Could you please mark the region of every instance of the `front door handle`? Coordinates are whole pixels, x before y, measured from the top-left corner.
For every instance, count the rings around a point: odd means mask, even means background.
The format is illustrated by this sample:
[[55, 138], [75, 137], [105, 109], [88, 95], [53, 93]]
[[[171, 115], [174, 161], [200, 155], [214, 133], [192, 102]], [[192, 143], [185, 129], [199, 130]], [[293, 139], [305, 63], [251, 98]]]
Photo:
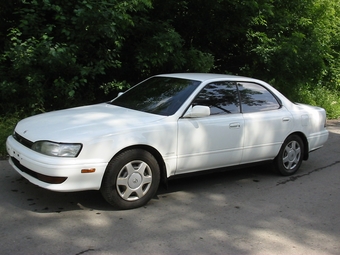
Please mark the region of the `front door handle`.
[[240, 123], [232, 123], [228, 126], [231, 128], [240, 128], [241, 124], [240, 126]]

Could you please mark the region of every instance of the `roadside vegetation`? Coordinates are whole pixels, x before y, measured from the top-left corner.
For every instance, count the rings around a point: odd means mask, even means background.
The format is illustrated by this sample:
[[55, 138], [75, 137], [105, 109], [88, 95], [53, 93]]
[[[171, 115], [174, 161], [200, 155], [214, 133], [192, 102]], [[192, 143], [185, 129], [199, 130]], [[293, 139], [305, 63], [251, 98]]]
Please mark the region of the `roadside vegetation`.
[[6, 145], [5, 147], [6, 140], [9, 135], [13, 133], [14, 128], [16, 124], [19, 119], [18, 117], [0, 117], [0, 146], [1, 144], [0, 151], [0, 160], [3, 159], [5, 159], [7, 154], [6, 151]]
[[14, 0], [0, 2], [0, 155], [6, 155], [4, 141], [12, 131], [17, 120], [27, 116], [53, 110], [104, 101], [114, 97], [119, 92], [153, 74], [177, 72], [209, 72], [234, 74], [262, 79], [275, 86], [291, 100], [323, 107], [327, 110], [328, 118], [339, 118], [340, 111], [340, 0], [308, 0], [302, 1], [280, 0], [246, 0], [239, 2], [231, 0], [135, 0], [131, 1], [115, 0], [73, 0]]

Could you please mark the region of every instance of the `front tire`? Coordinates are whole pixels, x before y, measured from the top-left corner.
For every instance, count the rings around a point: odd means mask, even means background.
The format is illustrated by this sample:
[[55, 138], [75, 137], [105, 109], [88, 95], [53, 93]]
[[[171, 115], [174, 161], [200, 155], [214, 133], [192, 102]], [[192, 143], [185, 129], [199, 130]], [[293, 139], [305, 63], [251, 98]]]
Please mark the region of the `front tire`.
[[145, 205], [157, 192], [160, 180], [160, 169], [157, 161], [150, 152], [140, 149], [132, 149], [123, 152], [112, 159], [107, 166], [103, 179], [101, 188], [101, 192], [106, 201], [118, 209], [123, 209], [123, 210], [136, 208]]
[[301, 165], [303, 159], [304, 151], [304, 145], [302, 139], [297, 135], [291, 135], [286, 139], [281, 148], [279, 153], [275, 159], [274, 160], [274, 166], [277, 171], [278, 172], [282, 175], [287, 176], [295, 174]]

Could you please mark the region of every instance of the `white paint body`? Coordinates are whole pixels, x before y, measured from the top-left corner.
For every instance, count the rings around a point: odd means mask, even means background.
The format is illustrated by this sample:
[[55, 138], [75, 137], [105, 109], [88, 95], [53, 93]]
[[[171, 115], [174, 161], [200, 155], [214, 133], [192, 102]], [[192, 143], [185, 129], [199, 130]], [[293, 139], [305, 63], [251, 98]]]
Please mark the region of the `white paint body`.
[[[275, 159], [284, 141], [291, 133], [302, 133], [308, 141], [308, 152], [320, 148], [328, 140], [328, 132], [325, 128], [326, 113], [322, 108], [292, 103], [279, 92], [265, 82], [249, 78], [225, 75], [203, 74], [173, 74], [165, 76], [199, 80], [201, 84], [173, 116], [161, 116], [128, 109], [108, 104], [102, 104], [80, 107], [37, 115], [20, 121], [16, 127], [15, 132], [33, 142], [41, 140], [45, 140], [63, 143], [79, 143], [83, 145], [80, 154], [74, 158], [55, 157], [44, 155], [22, 145], [11, 136], [7, 140], [7, 148], [11, 163], [15, 170], [31, 182], [44, 188], [57, 191], [67, 191], [96, 190], [100, 189], [103, 176], [108, 163], [113, 157], [126, 148], [133, 146], [147, 146], [152, 148], [160, 154], [165, 165], [166, 177], [173, 175]], [[189, 117], [183, 117], [195, 95], [208, 83], [216, 81], [239, 81], [239, 80], [257, 83], [267, 88], [281, 100], [283, 106], [277, 110], [244, 114], [216, 115], [195, 118]], [[66, 181], [60, 184], [52, 184], [41, 181], [22, 171], [13, 163], [13, 159], [17, 160], [22, 166], [40, 174], [56, 177], [61, 176], [67, 177]], [[92, 173], [81, 173], [81, 169], [93, 169], [97, 169]]]

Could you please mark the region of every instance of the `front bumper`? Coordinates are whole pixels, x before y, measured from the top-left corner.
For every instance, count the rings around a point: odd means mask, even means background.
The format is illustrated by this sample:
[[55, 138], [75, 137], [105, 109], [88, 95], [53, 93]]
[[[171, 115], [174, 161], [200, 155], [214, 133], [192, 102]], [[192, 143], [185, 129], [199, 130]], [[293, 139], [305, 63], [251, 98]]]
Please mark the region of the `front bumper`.
[[[30, 182], [43, 188], [55, 191], [71, 191], [94, 190], [100, 189], [102, 179], [108, 162], [101, 162], [100, 160], [72, 158], [51, 157], [36, 152], [22, 145], [11, 136], [9, 136], [6, 143], [7, 151], [10, 157], [9, 161], [11, 165], [16, 171]], [[96, 169], [92, 172], [82, 173], [82, 169]]]

